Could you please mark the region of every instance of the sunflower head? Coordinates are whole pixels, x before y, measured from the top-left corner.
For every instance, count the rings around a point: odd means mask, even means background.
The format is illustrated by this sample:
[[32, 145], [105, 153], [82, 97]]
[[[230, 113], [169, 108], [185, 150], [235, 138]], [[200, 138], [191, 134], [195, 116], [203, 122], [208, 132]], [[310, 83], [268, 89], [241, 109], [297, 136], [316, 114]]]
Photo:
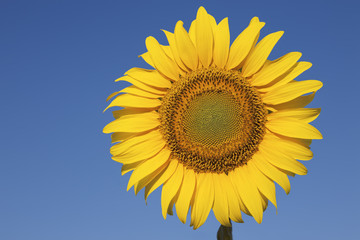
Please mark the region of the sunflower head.
[[305, 108], [312, 100], [316, 91], [322, 87], [322, 82], [315, 80], [296, 81], [296, 77], [311, 67], [311, 63], [299, 61], [301, 53], [291, 52], [275, 60], [268, 60], [268, 56], [282, 35], [282, 31], [269, 34], [258, 42], [260, 30], [266, 25], [254, 16], [249, 25], [230, 46], [230, 36], [227, 17], [219, 23], [200, 6], [195, 20], [191, 24], [189, 31], [185, 30], [182, 21], [178, 21], [173, 32], [164, 31], [169, 45], [161, 45], [154, 37], [147, 37], [146, 42], [147, 52], [140, 56], [154, 69], [132, 68], [116, 81], [128, 81], [131, 86], [110, 95], [109, 99], [115, 97], [108, 107], [118, 106], [124, 109], [113, 111], [115, 119], [104, 128], [104, 133], [112, 133], [113, 145], [110, 150], [113, 160], [123, 163], [122, 174], [133, 171], [128, 184], [128, 190], [133, 186], [136, 194], [145, 187], [145, 199], [156, 189], [162, 185], [161, 200], [163, 216], [172, 215], [174, 204], [179, 218], [185, 224], [189, 208], [191, 212], [190, 225], [196, 229], [205, 222], [211, 209], [220, 223], [225, 226], [230, 226], [230, 220], [243, 223], [241, 212], [252, 216], [260, 224], [269, 200], [277, 207], [275, 193], [275, 181], [289, 194], [290, 186], [288, 175], [306, 175], [307, 169], [298, 160], [310, 160], [313, 155], [309, 146], [312, 139], [322, 139], [321, 133], [309, 123], [318, 117], [320, 112], [319, 108]]

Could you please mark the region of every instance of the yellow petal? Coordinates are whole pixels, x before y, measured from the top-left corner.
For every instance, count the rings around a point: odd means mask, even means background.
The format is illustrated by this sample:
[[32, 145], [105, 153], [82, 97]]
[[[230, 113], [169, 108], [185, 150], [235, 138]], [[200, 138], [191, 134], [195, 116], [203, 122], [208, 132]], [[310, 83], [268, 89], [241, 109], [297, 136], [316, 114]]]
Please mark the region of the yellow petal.
[[[112, 143], [123, 141], [131, 138], [137, 136], [146, 134], [150, 132], [151, 130], [143, 132], [116, 132], [111, 135]], [[121, 110], [117, 110], [112, 112], [115, 119], [117, 119], [123, 116], [125, 116], [131, 114], [135, 114], [149, 112], [149, 109], [128, 108], [127, 108]]]
[[114, 133], [111, 135], [112, 143], [118, 142], [126, 140], [130, 138], [138, 135], [142, 133], [138, 133], [118, 132], [116, 133]]
[[242, 211], [243, 212], [249, 216], [252, 216], [250, 212], [247, 208], [243, 201], [240, 197], [241, 196], [238, 196], [240, 207], [240, 208]]
[[165, 164], [161, 166], [153, 172], [143, 178], [134, 184], [134, 191], [135, 195], [137, 195], [139, 191], [145, 187], [155, 178], [161, 173], [166, 166], [166, 162]]
[[260, 193], [258, 191], [256, 185], [252, 181], [248, 169], [246, 165], [245, 165], [240, 168], [238, 168], [233, 171], [229, 173], [230, 178], [233, 184], [237, 187], [236, 189], [239, 196], [243, 202], [246, 207], [257, 222], [261, 224], [263, 213]]
[[114, 118], [117, 119], [124, 116], [129, 115], [137, 114], [142, 113], [149, 112], [153, 111], [151, 109], [143, 108], [123, 108], [125, 109], [117, 110], [112, 111]]
[[214, 42], [212, 28], [209, 17], [206, 11], [202, 6], [198, 10], [197, 14], [196, 43], [197, 49], [200, 61], [204, 67], [208, 67], [210, 64], [212, 60], [213, 48], [213, 40]]
[[267, 115], [267, 119], [270, 120], [283, 117], [290, 117], [295, 118], [299, 120], [301, 120], [307, 123], [311, 122], [316, 119], [319, 115], [321, 110], [320, 108], [291, 108], [293, 109], [288, 109], [280, 110], [276, 112], [270, 113], [272, 114]]
[[230, 219], [236, 222], [241, 223], [243, 222], [241, 214], [241, 211], [239, 201], [234, 187], [231, 181], [230, 180], [229, 176], [222, 174], [221, 174], [217, 177], [219, 177], [221, 182], [222, 182], [222, 186], [227, 197], [229, 209], [229, 215]]
[[289, 171], [276, 167], [278, 169], [283, 172], [289, 176], [295, 177], [297, 175], [294, 173]]
[[284, 33], [283, 31], [279, 31], [268, 35], [261, 40], [256, 46], [246, 59], [243, 66], [242, 71], [242, 75], [243, 77], [247, 77], [251, 76], [260, 70], [260, 69], [264, 64], [271, 52], [275, 45]]
[[155, 65], [153, 61], [149, 52], [146, 52], [140, 55], [138, 56], [142, 58], [143, 58], [144, 61], [154, 68], [155, 68]]
[[155, 65], [156, 69], [166, 76], [171, 79], [176, 80], [179, 78], [179, 74], [177, 66], [172, 59], [168, 56], [155, 38], [150, 36], [150, 37], [146, 38], [146, 45], [147, 49], [150, 54], [152, 60]]
[[278, 118], [269, 120], [266, 124], [266, 128], [273, 132], [278, 133], [278, 134], [290, 137], [298, 138], [311, 139], [321, 139], [323, 138], [320, 132], [314, 127], [309, 124], [294, 118], [288, 118], [284, 117], [282, 118]]
[[273, 181], [267, 177], [259, 170], [256, 167], [252, 161], [249, 161], [248, 164], [249, 173], [252, 175], [252, 178], [255, 182], [259, 191], [271, 201], [276, 208], [277, 208], [276, 195], [275, 185]]
[[223, 175], [227, 176], [224, 174], [212, 174], [214, 186], [214, 200], [213, 211], [216, 218], [222, 225], [230, 227], [231, 225], [230, 221], [229, 220], [229, 209], [227, 195], [225, 191], [224, 186], [225, 183], [222, 181], [224, 176], [219, 175]]
[[183, 172], [184, 168], [182, 164], [179, 164], [173, 175], [164, 183], [162, 190], [161, 197], [162, 214], [165, 220], [166, 218], [166, 214], [168, 211], [169, 206], [171, 206], [171, 202], [175, 196], [178, 192], [182, 183], [184, 173]]
[[251, 214], [245, 205], [242, 199], [241, 198], [240, 194], [238, 193], [239, 189], [238, 184], [240, 183], [236, 180], [238, 179], [232, 179], [233, 177], [232, 175], [228, 175], [229, 179], [230, 180], [232, 185], [234, 189], [236, 194], [235, 197], [236, 201], [239, 206], [241, 210], [241, 211], [250, 216], [251, 216]]
[[301, 56], [301, 52], [292, 52], [287, 54], [276, 60], [272, 61], [261, 69], [261, 70], [252, 77], [250, 81], [253, 86], [262, 86], [270, 83], [280, 76], [287, 72], [291, 67], [293, 67], [295, 63], [299, 60]]
[[298, 81], [291, 82], [287, 84], [274, 89], [272, 91], [268, 92], [263, 95], [263, 100], [265, 104], [270, 104], [274, 105], [279, 104], [290, 101], [304, 94], [311, 92], [315, 92], [320, 89], [323, 85], [321, 81], [313, 80], [305, 80], [307, 81], [303, 81], [297, 82]]
[[110, 149], [110, 153], [113, 155], [117, 155], [125, 153], [127, 151], [132, 147], [138, 144], [143, 142], [147, 142], [151, 140], [152, 139], [157, 139], [161, 140], [162, 139], [162, 135], [160, 131], [158, 130], [154, 130], [152, 131], [147, 132], [144, 134], [138, 135], [128, 140], [118, 144], [113, 145]]
[[120, 81], [126, 81], [143, 90], [152, 93], [161, 95], [165, 95], [167, 91], [166, 90], [162, 90], [156, 89], [153, 87], [133, 78], [129, 76], [123, 76], [123, 77], [116, 79], [115, 82]]
[[283, 103], [275, 105], [267, 105], [267, 107], [269, 107], [273, 108], [272, 111], [279, 111], [284, 109], [297, 108], [302, 108], [308, 105], [314, 99], [315, 93], [314, 93], [307, 95], [298, 97], [288, 102]]
[[160, 106], [161, 105], [161, 101], [157, 99], [153, 99], [141, 97], [135, 95], [129, 94], [122, 94], [115, 98], [104, 111], [106, 111], [108, 108], [116, 106], [123, 107], [145, 108], [156, 108]]
[[168, 206], [167, 213], [167, 214], [172, 216], [173, 214], [173, 209], [174, 205], [177, 200], [178, 194], [179, 196], [179, 191], [178, 191], [170, 202]]
[[278, 136], [268, 131], [264, 137], [264, 139], [271, 141], [273, 145], [274, 143], [274, 148], [286, 154], [291, 156], [292, 158], [302, 160], [308, 160], [312, 159], [313, 155], [312, 151], [308, 148], [308, 145], [305, 145], [296, 141], [296, 139], [288, 139], [281, 137]]
[[194, 20], [193, 20], [190, 26], [189, 31], [189, 36], [191, 40], [195, 47], [196, 45], [196, 27], [197, 23], [196, 19]]
[[158, 71], [139, 68], [130, 68], [132, 69], [128, 70], [125, 74], [135, 79], [151, 86], [162, 88], [170, 88], [172, 85], [170, 81], [162, 76]]
[[133, 170], [142, 164], [145, 160], [144, 160], [142, 161], [141, 161], [129, 164], [123, 164], [122, 168], [121, 169], [121, 174], [123, 175]]
[[142, 97], [151, 98], [157, 99], [163, 97], [162, 95], [159, 95], [148, 92], [141, 89], [137, 87], [132, 85], [120, 91], [119, 93], [127, 93], [138, 96]]
[[220, 68], [224, 68], [227, 62], [229, 53], [230, 39], [230, 35], [228, 22], [228, 18], [224, 18], [219, 24], [216, 28], [216, 30], [214, 36], [214, 62], [216, 66]]
[[139, 166], [135, 169], [130, 178], [128, 183], [127, 190], [128, 191], [134, 184], [138, 182], [142, 179], [154, 172], [168, 161], [171, 153], [171, 151], [164, 147], [161, 151], [154, 156], [146, 160]]
[[216, 30], [217, 24], [215, 19], [212, 15], [208, 14], [207, 14], [209, 19], [210, 24], [212, 28], [213, 34], [214, 32], [215, 28]]
[[178, 49], [176, 45], [175, 37], [173, 33], [163, 30], [168, 40], [169, 45], [171, 49], [175, 61], [179, 67], [184, 73], [189, 71], [188, 70], [188, 69], [182, 61], [179, 54]]
[[165, 46], [160, 44], [160, 45], [164, 51], [167, 56], [173, 61], [174, 61], [174, 57], [171, 50], [170, 46]]
[[[159, 152], [164, 147], [165, 143], [164, 141], [155, 141], [150, 144], [147, 144], [141, 143], [136, 147], [131, 148], [131, 149], [123, 154], [114, 155], [112, 158], [115, 161], [125, 164], [129, 164], [144, 160], [153, 156]], [[142, 151], [138, 151], [140, 150], [136, 148], [142, 148], [147, 147]], [[128, 141], [132, 139], [127, 140]]]
[[160, 125], [159, 118], [159, 114], [153, 111], [151, 112], [140, 113], [138, 114], [126, 115], [120, 118], [113, 121], [105, 126], [103, 130], [104, 133], [119, 132], [142, 132], [153, 129], [159, 126]]
[[184, 168], [184, 176], [178, 198], [175, 204], [176, 207], [176, 211], [179, 218], [182, 223], [185, 223], [189, 209], [191, 200], [193, 195], [196, 183], [195, 173], [192, 169], [188, 169]]
[[[310, 148], [309, 146], [311, 145], [312, 141], [312, 139], [306, 139], [294, 138], [296, 139], [292, 138], [290, 139], [295, 142], [304, 146], [308, 146], [306, 147]], [[286, 136], [280, 136], [283, 138]]]
[[111, 94], [107, 97], [106, 101], [108, 101], [112, 98], [120, 93], [118, 90], [117, 92], [115, 92]]
[[146, 134], [134, 137], [125, 141], [115, 145], [110, 148], [110, 152], [113, 156], [112, 159], [119, 162], [128, 164], [142, 160], [153, 156], [159, 152], [164, 146], [165, 142], [158, 130]]
[[302, 73], [310, 68], [313, 65], [309, 62], [297, 62], [292, 68], [282, 75], [278, 77], [273, 81], [269, 84], [261, 87], [259, 90], [261, 92], [268, 92], [278, 87], [286, 84], [293, 80]]
[[196, 229], [202, 225], [206, 221], [207, 217], [209, 214], [213, 205], [214, 199], [214, 191], [213, 180], [211, 174], [205, 173], [198, 173], [197, 175], [196, 194], [194, 199], [194, 203], [191, 210], [191, 220], [193, 228]]
[[155, 178], [145, 187], [145, 200], [147, 200], [148, 196], [161, 185], [171, 177], [177, 168], [178, 164], [178, 161], [176, 160], [170, 160], [169, 165]]
[[297, 161], [289, 155], [287, 155], [277, 149], [273, 147], [272, 142], [268, 141], [264, 141], [260, 144], [259, 149], [259, 151], [261, 151], [265, 159], [269, 162], [275, 166], [280, 168], [294, 173], [300, 175], [305, 175], [307, 174], [307, 170], [305, 166], [299, 162]]
[[288, 195], [290, 192], [290, 183], [288, 179], [287, 175], [280, 171], [275, 167], [266, 161], [261, 153], [257, 152], [253, 157], [251, 161], [262, 173], [280, 185]]
[[263, 194], [259, 194], [261, 195], [262, 204], [263, 208], [263, 213], [267, 208], [268, 204], [268, 200]]
[[229, 57], [226, 67], [226, 69], [232, 69], [238, 67], [243, 61], [247, 56], [255, 42], [259, 33], [261, 29], [265, 24], [264, 22], [259, 22], [259, 19], [255, 16], [251, 21], [248, 27], [237, 37], [233, 43], [230, 48]]
[[[276, 136], [277, 137], [282, 139], [283, 140], [289, 141], [300, 145], [305, 147], [310, 148], [309, 146], [311, 145], [312, 141], [312, 139], [305, 139], [289, 137], [283, 135], [277, 134], [268, 130], [265, 132], [269, 135], [271, 134]], [[266, 134], [265, 137], [267, 136]]]
[[183, 26], [183, 22], [182, 21], [178, 21], [175, 27], [175, 40], [178, 51], [180, 55], [180, 57], [184, 64], [190, 69], [194, 70], [197, 68], [198, 64], [198, 57], [196, 49], [187, 32], [184, 28]]

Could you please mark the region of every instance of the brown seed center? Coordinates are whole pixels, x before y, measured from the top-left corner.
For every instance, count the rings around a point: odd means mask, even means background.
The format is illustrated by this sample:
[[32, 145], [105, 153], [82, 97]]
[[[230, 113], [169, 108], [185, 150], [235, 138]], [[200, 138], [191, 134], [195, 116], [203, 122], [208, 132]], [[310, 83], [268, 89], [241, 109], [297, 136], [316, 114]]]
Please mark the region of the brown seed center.
[[207, 172], [226, 173], [246, 163], [258, 149], [258, 146], [262, 139], [265, 131], [266, 111], [258, 92], [244, 79], [240, 75], [238, 71], [209, 68], [195, 71], [183, 77], [175, 83], [163, 100], [159, 110], [161, 125], [161, 129], [168, 146], [176, 158], [188, 168], [193, 169], [197, 172]]

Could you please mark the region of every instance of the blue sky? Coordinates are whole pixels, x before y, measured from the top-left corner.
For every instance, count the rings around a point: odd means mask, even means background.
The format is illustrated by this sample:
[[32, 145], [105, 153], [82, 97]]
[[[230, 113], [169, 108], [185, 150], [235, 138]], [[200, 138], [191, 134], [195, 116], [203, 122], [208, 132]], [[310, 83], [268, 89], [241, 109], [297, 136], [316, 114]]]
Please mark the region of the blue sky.
[[186, 28], [195, 17], [198, 7], [203, 5], [218, 21], [228, 16], [232, 40], [245, 28], [252, 17], [257, 16], [266, 23], [261, 36], [284, 29], [285, 33], [269, 58], [274, 59], [290, 51], [299, 51], [303, 53], [301, 60], [313, 62], [313, 67], [298, 79], [317, 79], [323, 81], [324, 86], [317, 94], [311, 107], [322, 107], [322, 114], [313, 124], [324, 134], [324, 141], [314, 141], [312, 148], [315, 154], [313, 161], [305, 163], [309, 170], [308, 175], [291, 178], [292, 190], [288, 196], [279, 188], [277, 192], [278, 212], [271, 204], [264, 214], [263, 224], [259, 225], [251, 217], [245, 217], [245, 224], [233, 224], [234, 239], [357, 239], [360, 235], [358, 224], [359, 209], [358, 200], [360, 196], [358, 172], [360, 165], [358, 150], [360, 129], [358, 122], [360, 116], [358, 95], [359, 83], [359, 39], [358, 14], [359, 4], [355, 1], [228, 1], [47, 1], [20, 1], [0, 0], [0, 7], [0, 103], [1, 107], [0, 162], [0, 239], [15, 240], [106, 239], [214, 239], [219, 225], [212, 213], [204, 225], [195, 231], [186, 224], [182, 224], [175, 216], [162, 219], [159, 190], [152, 194], [146, 207], [142, 191], [136, 197], [132, 190], [125, 192], [129, 175], [120, 176], [121, 165], [109, 159], [110, 136], [102, 133], [102, 129], [112, 118], [110, 111], [103, 114], [102, 110], [106, 107], [105, 99], [108, 95], [125, 86], [113, 81], [131, 67], [146, 67], [145, 63], [136, 56], [145, 52], [145, 38], [151, 34], [165, 44], [165, 39], [160, 29], [173, 30], [177, 20], [183, 20]]

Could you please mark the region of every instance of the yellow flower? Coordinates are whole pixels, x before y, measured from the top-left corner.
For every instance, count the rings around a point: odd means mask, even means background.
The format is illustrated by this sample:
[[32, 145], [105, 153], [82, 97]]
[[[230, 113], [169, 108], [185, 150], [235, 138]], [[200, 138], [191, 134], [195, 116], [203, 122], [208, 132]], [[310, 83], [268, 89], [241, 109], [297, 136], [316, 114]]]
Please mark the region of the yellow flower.
[[288, 194], [290, 190], [290, 184], [287, 176], [306, 175], [307, 169], [298, 160], [310, 160], [313, 156], [309, 146], [312, 139], [322, 139], [321, 133], [308, 123], [317, 118], [320, 112], [320, 108], [303, 108], [313, 100], [315, 92], [322, 87], [322, 83], [316, 80], [296, 81], [296, 77], [312, 66], [310, 62], [298, 62], [301, 56], [300, 52], [291, 52], [275, 60], [267, 60], [271, 51], [283, 34], [281, 31], [270, 34], [257, 43], [260, 31], [266, 25], [255, 16], [247, 27], [230, 46], [230, 36], [227, 17], [219, 23], [200, 6], [196, 18], [192, 23], [188, 32], [184, 29], [182, 20], [177, 22], [174, 33], [164, 31], [170, 45], [162, 45], [151, 36], [146, 39], [147, 52], [140, 56], [155, 70], [132, 68], [116, 81], [127, 81], [133, 85], [109, 96], [109, 98], [116, 97], [108, 107], [119, 106], [125, 109], [113, 111], [115, 119], [104, 128], [104, 133], [112, 133], [112, 142], [116, 144], [111, 147], [112, 159], [123, 164], [122, 175], [133, 170], [128, 185], [128, 191], [133, 185], [136, 194], [145, 186], [145, 199], [157, 188], [162, 185], [161, 201], [163, 218], [172, 213], [174, 204], [179, 218], [184, 224], [191, 207], [191, 225], [196, 229], [205, 222], [209, 213], [212, 209], [218, 221], [225, 226], [230, 226], [230, 219], [236, 222], [243, 222], [241, 212], [252, 216], [260, 224], [269, 199], [277, 208], [274, 182], [278, 183]]

